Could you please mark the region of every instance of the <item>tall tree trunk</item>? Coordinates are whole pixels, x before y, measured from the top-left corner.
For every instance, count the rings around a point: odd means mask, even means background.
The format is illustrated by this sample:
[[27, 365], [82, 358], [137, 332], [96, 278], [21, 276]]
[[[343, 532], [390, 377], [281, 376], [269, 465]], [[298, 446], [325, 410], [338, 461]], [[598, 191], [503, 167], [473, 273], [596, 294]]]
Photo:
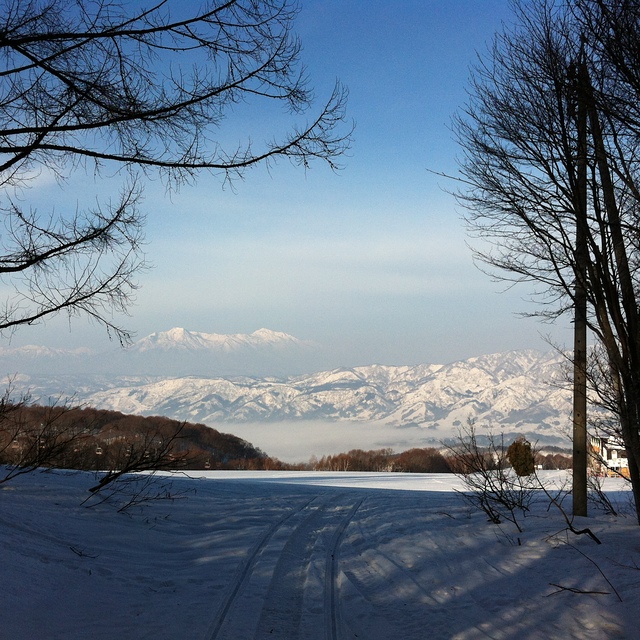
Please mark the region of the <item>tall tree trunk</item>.
[[573, 371], [573, 485], [572, 489], [573, 501], [573, 516], [588, 516], [587, 497], [587, 327], [587, 292], [586, 285], [588, 256], [587, 233], [587, 123], [586, 88], [588, 81], [588, 73], [585, 63], [580, 63], [577, 108], [578, 152], [576, 172], [576, 227], [575, 250], [574, 336]]

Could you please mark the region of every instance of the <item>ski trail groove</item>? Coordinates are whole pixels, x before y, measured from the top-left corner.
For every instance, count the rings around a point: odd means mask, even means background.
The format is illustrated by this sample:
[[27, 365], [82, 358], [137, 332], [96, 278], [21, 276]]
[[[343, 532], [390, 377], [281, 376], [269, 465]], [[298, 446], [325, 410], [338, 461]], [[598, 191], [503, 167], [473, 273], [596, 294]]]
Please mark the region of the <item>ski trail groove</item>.
[[325, 637], [329, 640], [338, 640], [339, 602], [338, 583], [339, 569], [338, 565], [339, 561], [339, 547], [343, 536], [348, 526], [351, 522], [357, 511], [363, 503], [364, 499], [359, 499], [352, 507], [349, 512], [336, 529], [327, 552], [326, 561], [324, 598], [325, 622]]
[[301, 512], [317, 499], [314, 497], [290, 511], [270, 526], [263, 536], [256, 543], [251, 550], [238, 573], [238, 574], [224, 600], [206, 635], [206, 640], [216, 640], [224, 624], [228, 614], [233, 604], [241, 590], [248, 581], [255, 565], [261, 553], [278, 530], [289, 520]]
[[[315, 588], [309, 586], [308, 581], [315, 582], [314, 577], [310, 575], [318, 547], [322, 547], [324, 534], [331, 525], [333, 517], [328, 511], [335, 497], [323, 500], [303, 521], [296, 523], [274, 564], [271, 580], [263, 601], [254, 638], [257, 639], [270, 637], [283, 639], [302, 638], [307, 637], [302, 628], [308, 621], [309, 612], [305, 610], [305, 603], [309, 602], [310, 592]], [[311, 600], [318, 602], [318, 598], [311, 595]], [[321, 588], [319, 602], [323, 602]]]

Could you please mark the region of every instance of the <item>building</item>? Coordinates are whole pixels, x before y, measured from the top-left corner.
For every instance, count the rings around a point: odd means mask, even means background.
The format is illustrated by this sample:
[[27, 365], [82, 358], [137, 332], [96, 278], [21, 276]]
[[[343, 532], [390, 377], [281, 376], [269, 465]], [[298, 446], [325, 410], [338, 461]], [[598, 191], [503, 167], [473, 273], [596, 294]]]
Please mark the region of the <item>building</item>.
[[601, 437], [590, 435], [590, 441], [593, 454], [593, 463], [594, 469], [597, 475], [610, 476], [622, 475], [629, 478], [628, 460], [625, 447], [618, 438], [611, 436]]

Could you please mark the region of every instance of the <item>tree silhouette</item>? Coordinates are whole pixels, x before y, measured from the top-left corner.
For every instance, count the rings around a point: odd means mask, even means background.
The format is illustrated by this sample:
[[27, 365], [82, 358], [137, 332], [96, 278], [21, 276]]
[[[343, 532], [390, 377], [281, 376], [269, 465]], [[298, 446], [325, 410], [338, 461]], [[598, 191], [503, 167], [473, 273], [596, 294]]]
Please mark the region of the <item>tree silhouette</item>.
[[[628, 35], [617, 44], [639, 42], [640, 14], [637, 1], [607, 3], [596, 0], [580, 0], [570, 5], [552, 0], [534, 0], [530, 2], [515, 1], [516, 23], [497, 36], [493, 47], [474, 72], [469, 103], [454, 125], [462, 148], [460, 201], [468, 208], [468, 228], [484, 242], [476, 252], [477, 258], [491, 268], [492, 274], [510, 281], [534, 283], [534, 297], [541, 303], [536, 314], [553, 321], [569, 311], [586, 324], [605, 354], [610, 398], [627, 451], [636, 507], [640, 519], [640, 312], [637, 302], [640, 289], [640, 146], [634, 108], [623, 109], [640, 95], [625, 72], [624, 59], [607, 53], [607, 43], [618, 19], [636, 36]], [[580, 474], [574, 474], [574, 514], [586, 515], [586, 428], [581, 432]], [[586, 376], [590, 366], [576, 366], [575, 378]]]

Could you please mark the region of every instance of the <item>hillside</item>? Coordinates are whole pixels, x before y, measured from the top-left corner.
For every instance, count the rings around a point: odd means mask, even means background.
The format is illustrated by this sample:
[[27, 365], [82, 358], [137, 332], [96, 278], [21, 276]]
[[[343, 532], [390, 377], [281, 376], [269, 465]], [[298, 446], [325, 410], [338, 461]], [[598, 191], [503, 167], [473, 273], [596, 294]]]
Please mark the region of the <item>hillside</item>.
[[235, 469], [260, 468], [265, 454], [240, 438], [200, 424], [185, 423], [159, 416], [146, 417], [124, 414], [116, 411], [61, 406], [9, 405], [3, 407], [0, 417], [0, 465], [7, 464], [28, 468], [49, 467], [84, 469], [119, 469], [128, 464], [138, 465], [134, 470], [145, 468], [144, 460], [154, 458], [156, 468], [202, 469], [206, 468]]

